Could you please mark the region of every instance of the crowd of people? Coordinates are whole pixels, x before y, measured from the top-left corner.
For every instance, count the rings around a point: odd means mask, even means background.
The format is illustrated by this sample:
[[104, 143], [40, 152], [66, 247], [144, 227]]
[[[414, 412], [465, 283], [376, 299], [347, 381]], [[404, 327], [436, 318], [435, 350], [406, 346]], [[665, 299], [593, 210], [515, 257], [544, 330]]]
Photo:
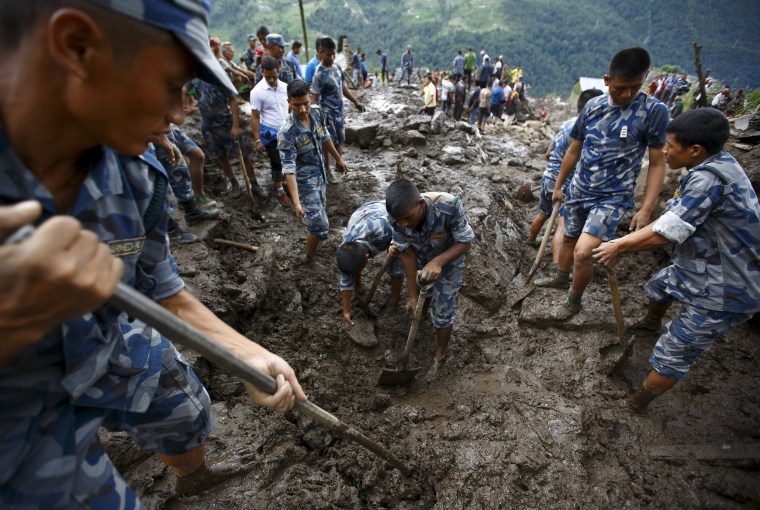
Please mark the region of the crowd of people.
[[[0, 249], [0, 331], [0, 399], [5, 419], [0, 426], [0, 501], [4, 508], [144, 508], [114, 466], [98, 438], [98, 428], [128, 432], [140, 448], [152, 451], [175, 472], [177, 493], [194, 494], [251, 467], [247, 458], [206, 459], [204, 448], [213, 425], [209, 395], [189, 365], [166, 338], [154, 328], [105, 303], [120, 281], [135, 288], [278, 382], [274, 396], [247, 385], [251, 402], [283, 412], [307, 398], [288, 362], [230, 328], [185, 288], [171, 253], [170, 239], [192, 243], [193, 236], [172, 223], [166, 187], [172, 188], [188, 224], [215, 219], [220, 214], [202, 184], [205, 157], [213, 158], [227, 176], [230, 195], [242, 191], [229, 161], [237, 156], [256, 196], [266, 196], [250, 162], [251, 149], [265, 152], [270, 162], [273, 193], [307, 225], [305, 263], [314, 268], [316, 248], [329, 232], [325, 193], [334, 168], [343, 173], [344, 97], [364, 111], [345, 83], [366, 81], [363, 53], [347, 51], [347, 37], [317, 39], [317, 53], [301, 75], [296, 41], [287, 55], [285, 38], [261, 26], [237, 63], [232, 44], [207, 35], [209, 4], [198, 0], [143, 2], [139, 10], [127, 3], [91, 0], [62, 5], [41, 0], [28, 0], [3, 6], [0, 146], [2, 159], [0, 232], [7, 241]], [[545, 216], [549, 200], [565, 204], [563, 231], [552, 272], [541, 284], [570, 291], [553, 312], [555, 320], [566, 320], [580, 311], [583, 292], [591, 280], [593, 259], [607, 263], [621, 253], [675, 243], [673, 264], [657, 273], [646, 286], [651, 308], [641, 327], [657, 333], [668, 306], [678, 300], [684, 307], [658, 340], [651, 359], [652, 371], [628, 404], [637, 412], [685, 376], [694, 360], [718, 338], [760, 309], [760, 207], [743, 170], [723, 148], [729, 132], [726, 118], [714, 108], [689, 111], [670, 121], [666, 104], [640, 91], [649, 67], [649, 56], [642, 48], [628, 48], [613, 56], [605, 80], [610, 92], [585, 94], [576, 120], [563, 126], [553, 142], [540, 213]], [[445, 362], [466, 260], [475, 237], [462, 199], [444, 191], [421, 193], [413, 182], [399, 179], [388, 186], [383, 200], [363, 204], [353, 215], [336, 256], [344, 322], [352, 324], [351, 300], [368, 258], [384, 252], [397, 260], [389, 265], [391, 302], [398, 302], [405, 277], [408, 309], [416, 309], [420, 286], [431, 294], [429, 311], [437, 341], [433, 370]], [[475, 83], [466, 108], [480, 117], [509, 115], [509, 100], [525, 97], [521, 66], [509, 71], [500, 56], [493, 65], [484, 51], [478, 69], [472, 50], [455, 56], [451, 72], [439, 77], [445, 113], [464, 114], [464, 95]], [[633, 187], [646, 151], [650, 161], [645, 202], [630, 223], [631, 234], [615, 240], [615, 228], [632, 204]], [[665, 160], [673, 167], [690, 170], [660, 219], [649, 222], [661, 186]], [[204, 151], [180, 130], [187, 114], [198, 108]], [[251, 101], [253, 143], [246, 142], [240, 112], [241, 96]], [[424, 77], [426, 109], [437, 107], [435, 76]], [[414, 57], [409, 47], [402, 58], [402, 75], [410, 83]], [[8, 237], [30, 222], [38, 226], [27, 238]], [[532, 228], [530, 242], [535, 243], [538, 229]]]

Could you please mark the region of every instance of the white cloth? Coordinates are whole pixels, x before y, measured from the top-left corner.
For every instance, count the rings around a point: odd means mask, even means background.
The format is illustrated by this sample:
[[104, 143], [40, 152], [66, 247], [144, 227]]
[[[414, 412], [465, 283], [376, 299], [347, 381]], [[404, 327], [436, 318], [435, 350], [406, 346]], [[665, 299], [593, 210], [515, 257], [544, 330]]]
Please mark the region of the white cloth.
[[678, 215], [671, 211], [667, 211], [654, 223], [653, 228], [654, 232], [661, 235], [670, 241], [678, 244], [682, 243], [696, 231], [695, 227], [681, 219]]
[[[277, 79], [276, 89], [271, 88], [266, 80], [262, 79], [253, 89], [250, 95], [250, 101], [252, 109], [260, 112], [260, 124], [278, 129], [288, 117], [287, 84]], [[258, 133], [253, 134], [258, 138]]]

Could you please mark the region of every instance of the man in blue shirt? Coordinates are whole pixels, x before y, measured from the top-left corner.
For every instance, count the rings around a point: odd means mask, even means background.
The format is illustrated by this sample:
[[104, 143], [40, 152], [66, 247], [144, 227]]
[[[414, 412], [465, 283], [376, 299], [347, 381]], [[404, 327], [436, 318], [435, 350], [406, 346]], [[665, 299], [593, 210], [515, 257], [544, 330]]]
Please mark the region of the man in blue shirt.
[[303, 45], [300, 41], [295, 41], [292, 43], [291, 50], [287, 54], [285, 58], [292, 63], [295, 70], [297, 74], [297, 77], [303, 80], [304, 78], [303, 72], [301, 69], [300, 62], [298, 56]]
[[322, 38], [317, 38], [315, 44], [316, 52], [314, 57], [308, 62], [306, 66], [304, 80], [307, 84], [311, 85], [313, 80], [313, 75], [321, 60], [322, 56], [321, 54], [322, 50], [321, 46]]
[[[0, 95], [15, 98], [11, 109], [6, 101], [0, 105], [0, 198], [3, 236], [27, 223], [42, 222], [28, 239], [0, 248], [0, 337], [0, 508], [145, 508], [108, 458], [98, 438], [98, 427], [127, 431], [140, 447], [154, 451], [177, 473], [177, 492], [196, 492], [231, 476], [216, 464], [206, 463], [203, 446], [213, 425], [208, 395], [187, 363], [166, 338], [151, 327], [104, 303], [120, 280], [148, 296], [254, 366], [278, 379], [278, 393], [271, 397], [253, 390], [253, 401], [284, 411], [292, 406], [294, 397], [305, 399], [291, 368], [281, 359], [225, 324], [186, 290], [170, 253], [166, 233], [168, 210], [161, 190], [167, 174], [147, 147], [184, 120], [181, 88], [195, 74], [232, 92], [231, 83], [208, 49], [208, 3], [199, 1], [123, 2], [95, 0], [62, 6], [42, 0], [4, 5], [0, 28], [5, 41], [0, 66], [9, 72], [0, 83]], [[28, 118], [57, 128], [55, 136], [47, 137], [41, 152], [39, 127]]]
[[570, 134], [572, 141], [563, 159], [551, 200], [558, 201], [565, 199], [562, 189], [569, 175], [580, 160], [580, 167], [574, 174], [567, 193], [564, 235], [558, 264], [559, 269], [549, 286], [558, 287], [569, 278], [571, 265], [573, 265], [572, 284], [566, 300], [553, 309], [552, 316], [558, 320], [564, 320], [580, 312], [582, 295], [593, 274], [592, 250], [603, 242], [611, 240], [624, 213], [633, 206], [634, 189], [645, 151], [649, 151], [649, 165], [645, 198], [642, 207], [633, 217], [628, 229], [637, 230], [646, 225], [660, 192], [664, 175], [664, 159], [661, 149], [665, 142], [665, 131], [669, 115], [666, 106], [640, 90], [648, 73], [650, 62], [649, 54], [642, 48], [630, 48], [619, 51], [611, 60], [608, 73], [604, 78], [609, 93], [590, 100], [578, 118]]
[[464, 65], [465, 61], [461, 50], [458, 50], [457, 55], [452, 62], [453, 78], [453, 82], [456, 83], [463, 77], [464, 71]]

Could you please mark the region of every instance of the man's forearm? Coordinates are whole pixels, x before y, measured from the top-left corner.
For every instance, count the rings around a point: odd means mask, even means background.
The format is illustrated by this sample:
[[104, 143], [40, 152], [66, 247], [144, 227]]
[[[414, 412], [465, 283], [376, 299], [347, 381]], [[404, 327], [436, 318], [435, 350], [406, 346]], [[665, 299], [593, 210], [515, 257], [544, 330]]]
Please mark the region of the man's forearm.
[[182, 290], [177, 294], [159, 303], [172, 313], [198, 329], [209, 337], [244, 359], [261, 354], [270, 352], [258, 344], [240, 334], [220, 319], [196, 298], [186, 290]]
[[652, 223], [637, 231], [629, 234], [619, 239], [612, 241], [616, 244], [619, 254], [633, 252], [644, 251], [655, 247], [667, 245], [671, 243], [667, 238], [653, 231], [653, 226], [655, 222]]
[[232, 96], [229, 101], [229, 105], [232, 113], [233, 128], [239, 128], [239, 107], [236, 100], [234, 96]]
[[254, 138], [254, 140], [258, 140], [260, 137], [260, 114], [258, 110], [253, 110], [251, 117], [252, 131]]
[[456, 242], [444, 252], [436, 257], [437, 261], [441, 267], [444, 267], [451, 262], [457, 259], [466, 253], [471, 249], [471, 243], [464, 243]]
[[402, 252], [402, 265], [407, 281], [407, 287], [408, 297], [416, 299], [417, 293], [416, 279], [417, 269], [416, 253], [412, 248], [408, 248]]
[[658, 150], [654, 155], [650, 150], [650, 162], [646, 182], [646, 189], [644, 201], [642, 205], [641, 210], [651, 214], [661, 191], [665, 172], [665, 161], [661, 151]]

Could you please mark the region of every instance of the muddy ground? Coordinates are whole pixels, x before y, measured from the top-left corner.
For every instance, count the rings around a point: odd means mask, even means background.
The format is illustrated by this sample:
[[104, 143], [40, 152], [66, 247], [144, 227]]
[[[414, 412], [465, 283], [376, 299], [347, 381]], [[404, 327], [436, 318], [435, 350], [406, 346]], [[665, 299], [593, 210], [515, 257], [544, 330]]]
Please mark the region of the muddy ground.
[[[192, 229], [203, 238], [198, 244], [172, 247], [189, 289], [224, 320], [292, 363], [312, 401], [353, 425], [409, 463], [414, 473], [408, 478], [356, 444], [334, 437], [322, 427], [292, 412], [284, 416], [247, 405], [242, 384], [202, 358], [185, 351], [211, 394], [217, 425], [207, 449], [211, 455], [228, 453], [239, 447], [251, 448], [257, 459], [253, 469], [201, 495], [181, 499], [173, 495], [174, 474], [153, 457], [142, 456], [122, 435], [108, 438], [111, 456], [147, 505], [155, 509], [242, 508], [520, 508], [639, 507], [757, 508], [760, 504], [760, 401], [759, 384], [760, 334], [746, 325], [735, 330], [700, 359], [687, 379], [653, 404], [645, 417], [622, 410], [620, 400], [638, 386], [648, 370], [647, 360], [656, 338], [631, 338], [631, 354], [614, 369], [627, 341], [617, 337], [605, 270], [598, 267], [585, 299], [583, 312], [567, 324], [552, 324], [543, 318], [564, 292], [538, 289], [518, 302], [536, 251], [522, 243], [537, 204], [530, 189], [537, 187], [544, 163], [541, 157], [551, 131], [530, 122], [506, 132], [491, 128], [483, 136], [451, 121], [430, 123], [414, 114], [421, 104], [413, 89], [389, 88], [363, 94], [369, 112], [360, 116], [349, 106], [348, 126], [367, 128], [353, 132], [344, 156], [351, 170], [340, 184], [328, 186], [329, 238], [319, 246], [317, 269], [302, 267], [306, 229], [271, 196], [259, 205], [267, 223], [252, 220], [245, 202], [220, 194], [222, 179], [214, 165], [208, 165], [208, 190], [223, 203], [223, 220]], [[400, 309], [387, 310], [387, 279], [376, 296], [378, 347], [363, 348], [350, 341], [342, 326], [334, 255], [349, 215], [364, 202], [383, 198], [388, 183], [401, 175], [415, 181], [422, 191], [445, 190], [461, 196], [476, 234], [459, 299], [448, 362], [431, 382], [424, 377], [434, 351], [433, 331], [427, 318], [419, 333], [413, 361], [424, 369], [411, 387], [378, 387], [378, 377], [387, 361], [399, 357], [412, 319]], [[629, 324], [644, 314], [643, 286], [648, 276], [668, 262], [667, 249], [626, 256], [618, 268], [623, 310]], [[216, 237], [260, 245], [257, 255], [212, 243]], [[268, 166], [260, 155], [255, 159], [259, 182], [272, 192]], [[549, 105], [555, 127], [571, 113], [555, 101]], [[663, 198], [671, 194], [678, 174], [671, 171]], [[188, 131], [197, 141], [197, 117], [190, 117]], [[372, 260], [365, 275], [374, 275], [382, 260]], [[756, 154], [742, 154], [754, 166], [760, 165]]]

